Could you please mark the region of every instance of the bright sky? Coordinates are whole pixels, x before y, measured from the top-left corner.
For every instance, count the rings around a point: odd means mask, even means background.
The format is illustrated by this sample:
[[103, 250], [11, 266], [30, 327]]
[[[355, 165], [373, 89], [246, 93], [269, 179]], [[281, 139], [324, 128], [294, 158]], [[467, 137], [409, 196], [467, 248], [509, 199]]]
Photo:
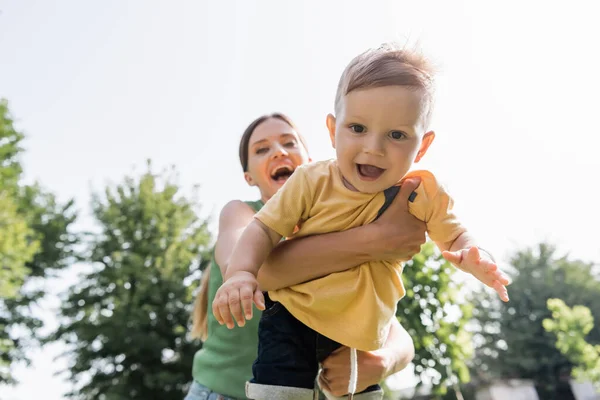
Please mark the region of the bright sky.
[[[258, 193], [245, 186], [237, 159], [237, 144], [244, 127], [258, 115], [278, 110], [290, 114], [307, 138], [314, 160], [333, 157], [324, 123], [326, 114], [331, 111], [337, 80], [346, 63], [359, 52], [388, 40], [415, 43], [439, 65], [437, 104], [433, 124], [438, 137], [420, 167], [431, 169], [448, 185], [462, 219], [486, 247], [504, 259], [514, 249], [548, 239], [576, 258], [600, 261], [599, 235], [592, 227], [600, 223], [598, 186], [600, 134], [593, 114], [599, 109], [600, 72], [598, 6], [592, 1], [439, 1], [359, 0], [284, 2], [239, 0], [234, 2], [110, 0], [100, 2], [21, 0], [0, 0], [0, 97], [7, 98], [18, 125], [27, 135], [23, 160], [28, 181], [37, 179], [64, 199], [74, 197], [82, 214], [81, 227], [89, 226], [89, 191], [120, 180], [126, 174], [143, 170], [145, 160], [151, 158], [158, 168], [176, 165], [186, 190], [200, 183], [204, 215], [215, 217], [222, 206], [231, 199], [255, 199]], [[52, 374], [62, 363], [52, 362], [57, 346], [34, 352], [34, 366], [16, 368], [22, 385], [14, 389], [0, 389], [2, 400], [32, 399], [42, 389], [46, 400], [59, 400], [67, 386]], [[73, 283], [67, 277], [62, 286]]]

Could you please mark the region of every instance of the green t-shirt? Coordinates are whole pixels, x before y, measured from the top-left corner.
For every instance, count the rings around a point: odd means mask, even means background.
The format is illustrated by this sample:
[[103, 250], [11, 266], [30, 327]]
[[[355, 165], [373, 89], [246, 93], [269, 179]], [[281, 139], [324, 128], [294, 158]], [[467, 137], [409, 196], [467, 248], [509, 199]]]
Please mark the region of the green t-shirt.
[[[245, 399], [245, 382], [252, 378], [252, 365], [257, 356], [258, 338], [258, 326], [261, 314], [260, 310], [254, 308], [252, 320], [246, 322], [245, 326], [241, 328], [236, 325], [234, 329], [228, 329], [225, 325], [221, 326], [216, 320], [212, 311], [212, 303], [217, 290], [223, 282], [221, 271], [215, 260], [213, 250], [208, 291], [208, 337], [203, 346], [194, 356], [193, 369], [192, 373], [194, 380], [210, 389], [212, 391], [230, 397]], [[263, 205], [261, 200], [253, 202], [245, 202], [257, 212]]]

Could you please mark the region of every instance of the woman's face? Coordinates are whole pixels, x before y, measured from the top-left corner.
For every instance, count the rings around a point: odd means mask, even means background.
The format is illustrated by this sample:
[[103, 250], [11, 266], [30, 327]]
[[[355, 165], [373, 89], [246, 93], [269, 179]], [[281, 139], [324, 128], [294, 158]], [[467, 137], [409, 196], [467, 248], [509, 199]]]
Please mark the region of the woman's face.
[[269, 118], [256, 127], [249, 140], [248, 153], [248, 169], [245, 173], [245, 178], [249, 185], [258, 187], [261, 193], [261, 198], [265, 203], [283, 185], [298, 166], [309, 162], [310, 160], [306, 149], [300, 140], [297, 132], [284, 121], [276, 118]]

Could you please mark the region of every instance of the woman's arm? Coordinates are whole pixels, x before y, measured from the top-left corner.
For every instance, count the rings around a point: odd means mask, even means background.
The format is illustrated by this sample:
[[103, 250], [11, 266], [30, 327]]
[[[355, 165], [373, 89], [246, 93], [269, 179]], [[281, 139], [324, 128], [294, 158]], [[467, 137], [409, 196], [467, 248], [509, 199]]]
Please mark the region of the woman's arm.
[[425, 224], [408, 212], [408, 197], [416, 189], [420, 182], [417, 178], [404, 181], [396, 198], [380, 218], [373, 223], [347, 230], [284, 241], [275, 248], [259, 272], [258, 279], [262, 290], [274, 290], [325, 276], [332, 273], [346, 270], [367, 261], [387, 259], [409, 259], [420, 250], [420, 246], [425, 242]]
[[415, 355], [415, 350], [413, 340], [405, 329], [401, 325], [395, 317], [387, 340], [384, 348], [378, 350], [370, 353], [374, 358], [381, 360], [380, 362], [374, 362], [375, 366], [381, 365], [384, 367], [383, 378], [403, 370], [413, 359]]
[[219, 219], [219, 226], [216, 244], [215, 245], [215, 259], [220, 268], [222, 276], [225, 276], [228, 264], [235, 245], [245, 229], [253, 219], [255, 213], [253, 209], [242, 201], [234, 200], [226, 204], [221, 211]]
[[[384, 347], [378, 350], [370, 352], [358, 351], [358, 373], [357, 393], [372, 385], [377, 384], [390, 375], [404, 369], [414, 358], [415, 351], [413, 342], [409, 334], [399, 323], [395, 317], [387, 340]], [[350, 349], [344, 346], [333, 353], [323, 362], [323, 370], [319, 377], [319, 383], [322, 388], [337, 396], [344, 396], [347, 392], [350, 373]]]

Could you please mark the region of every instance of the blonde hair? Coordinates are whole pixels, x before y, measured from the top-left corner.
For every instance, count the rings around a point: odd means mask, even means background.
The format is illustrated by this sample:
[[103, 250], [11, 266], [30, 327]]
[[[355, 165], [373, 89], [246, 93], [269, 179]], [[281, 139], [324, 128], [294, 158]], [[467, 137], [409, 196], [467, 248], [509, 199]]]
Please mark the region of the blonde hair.
[[208, 292], [210, 276], [210, 266], [208, 266], [202, 273], [199, 290], [194, 303], [194, 307], [192, 315], [192, 321], [191, 338], [198, 338], [204, 342], [208, 336]]
[[434, 88], [433, 83], [433, 68], [427, 59], [416, 51], [404, 49], [393, 43], [386, 43], [375, 49], [370, 49], [355, 57], [345, 68], [339, 81], [335, 99], [335, 112], [339, 115], [343, 97], [356, 90], [389, 86], [402, 86], [411, 88], [422, 93], [422, 121], [425, 129], [429, 124], [433, 107]]

